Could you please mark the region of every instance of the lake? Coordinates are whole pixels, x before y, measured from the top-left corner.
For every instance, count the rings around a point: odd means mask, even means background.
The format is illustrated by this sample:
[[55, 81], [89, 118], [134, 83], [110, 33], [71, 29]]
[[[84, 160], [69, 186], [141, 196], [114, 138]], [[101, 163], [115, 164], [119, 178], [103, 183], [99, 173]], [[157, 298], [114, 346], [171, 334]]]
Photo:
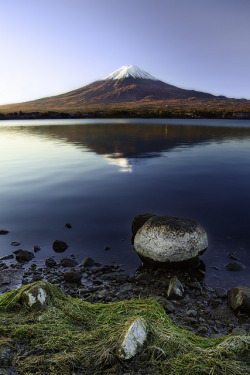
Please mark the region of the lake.
[[[9, 254], [16, 249], [9, 243], [16, 240], [21, 243], [20, 248], [31, 251], [34, 245], [40, 246], [41, 250], [36, 255], [37, 262], [43, 262], [46, 257], [54, 255], [56, 260], [74, 253], [79, 260], [89, 256], [100, 262], [123, 264], [126, 272], [135, 272], [141, 263], [131, 244], [131, 223], [135, 215], [146, 212], [192, 218], [202, 224], [208, 233], [209, 247], [201, 257], [206, 267], [206, 281], [209, 285], [229, 287], [242, 284], [250, 287], [250, 121], [220, 120], [92, 120], [42, 120], [0, 121], [0, 132], [1, 179], [0, 186], [1, 205], [0, 216], [0, 229], [8, 229], [9, 235], [0, 235], [0, 257]], [[228, 272], [224, 266], [231, 261], [227, 253], [232, 253], [246, 268], [239, 272]], [[69, 248], [62, 254], [55, 253], [51, 244], [57, 239], [67, 242]], [[71, 223], [72, 229], [65, 228], [65, 223]]]

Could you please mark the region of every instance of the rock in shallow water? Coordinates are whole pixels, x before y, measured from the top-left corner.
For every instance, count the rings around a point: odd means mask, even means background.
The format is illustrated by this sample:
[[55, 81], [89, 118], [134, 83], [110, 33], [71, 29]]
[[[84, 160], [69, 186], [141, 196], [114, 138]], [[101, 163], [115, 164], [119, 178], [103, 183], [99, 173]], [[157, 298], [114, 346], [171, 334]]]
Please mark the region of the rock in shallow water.
[[177, 263], [188, 261], [195, 258], [206, 250], [208, 244], [207, 235], [203, 227], [193, 220], [168, 216], [155, 216], [148, 219], [142, 227], [137, 231], [134, 241], [134, 246], [136, 251], [143, 261], [162, 264]]
[[240, 287], [235, 287], [230, 289], [227, 296], [228, 298], [228, 303], [230, 307], [234, 310], [239, 310], [247, 313], [250, 314], [250, 288], [249, 288], [242, 286], [238, 286]]

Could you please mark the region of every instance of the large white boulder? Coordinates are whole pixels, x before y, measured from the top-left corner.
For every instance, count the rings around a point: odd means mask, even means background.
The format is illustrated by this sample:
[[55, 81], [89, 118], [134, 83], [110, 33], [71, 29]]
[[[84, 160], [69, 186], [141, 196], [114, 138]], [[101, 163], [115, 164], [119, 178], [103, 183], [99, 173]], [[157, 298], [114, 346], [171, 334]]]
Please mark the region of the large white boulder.
[[207, 235], [203, 227], [199, 224], [191, 219], [166, 216], [154, 216], [147, 220], [143, 226], [138, 231], [135, 236], [134, 243], [134, 248], [143, 261], [146, 261], [154, 263], [176, 263], [188, 261], [195, 258], [206, 250], [208, 243]]

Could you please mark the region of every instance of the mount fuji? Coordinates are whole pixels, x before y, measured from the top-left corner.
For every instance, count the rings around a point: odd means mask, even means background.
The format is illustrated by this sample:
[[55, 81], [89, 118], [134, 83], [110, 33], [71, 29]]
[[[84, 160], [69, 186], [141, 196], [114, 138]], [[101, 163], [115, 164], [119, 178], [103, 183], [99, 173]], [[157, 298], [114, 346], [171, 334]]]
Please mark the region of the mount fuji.
[[60, 95], [43, 98], [29, 102], [0, 106], [0, 112], [12, 112], [16, 111], [31, 112], [35, 111], [42, 112], [52, 111], [65, 112], [90, 111], [88, 112], [115, 110], [129, 110], [162, 108], [170, 107], [173, 112], [175, 109], [188, 112], [190, 109], [202, 109], [207, 108], [211, 110], [218, 108], [223, 108], [238, 109], [243, 103], [249, 112], [250, 106], [250, 101], [242, 99], [230, 99], [223, 96], [215, 96], [208, 93], [192, 90], [183, 89], [164, 82], [154, 77], [142, 69], [134, 65], [127, 65], [120, 68], [100, 79], [77, 89]]

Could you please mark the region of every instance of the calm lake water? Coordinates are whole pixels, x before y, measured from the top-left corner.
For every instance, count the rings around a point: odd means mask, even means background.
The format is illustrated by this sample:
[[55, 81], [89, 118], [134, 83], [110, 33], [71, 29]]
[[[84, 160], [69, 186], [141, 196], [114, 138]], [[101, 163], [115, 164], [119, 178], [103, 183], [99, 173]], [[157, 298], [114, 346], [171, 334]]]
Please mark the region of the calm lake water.
[[[0, 256], [6, 255], [17, 249], [10, 245], [10, 241], [21, 241], [20, 249], [32, 250], [35, 244], [42, 248], [36, 255], [38, 263], [53, 255], [57, 259], [74, 254], [80, 259], [90, 256], [100, 262], [124, 264], [126, 272], [134, 272], [141, 263], [131, 244], [131, 223], [134, 216], [140, 213], [150, 212], [160, 215], [169, 215], [192, 218], [202, 224], [208, 233], [209, 247], [201, 258], [206, 266], [206, 280], [210, 285], [227, 287], [242, 284], [250, 287], [250, 121], [218, 120], [74, 120], [0, 121], [0, 147], [1, 165], [0, 194], [1, 198], [0, 229], [9, 230], [9, 235], [0, 235]], [[231, 261], [227, 256], [230, 251], [247, 267], [244, 271], [232, 272], [225, 270], [224, 265]], [[56, 254], [51, 247], [55, 239], [66, 241], [70, 247], [62, 254]], [[66, 229], [65, 223], [71, 223], [72, 229]], [[103, 250], [108, 245], [111, 250]]]

